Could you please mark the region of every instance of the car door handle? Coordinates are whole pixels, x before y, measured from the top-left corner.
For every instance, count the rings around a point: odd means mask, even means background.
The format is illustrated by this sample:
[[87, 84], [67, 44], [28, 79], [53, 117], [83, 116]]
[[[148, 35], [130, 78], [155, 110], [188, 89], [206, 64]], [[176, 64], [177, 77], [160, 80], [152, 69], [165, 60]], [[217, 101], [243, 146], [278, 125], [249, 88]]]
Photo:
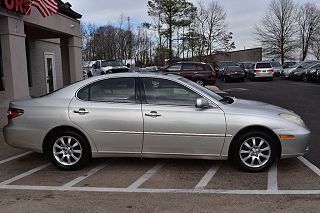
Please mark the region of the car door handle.
[[162, 115], [160, 114], [155, 111], [151, 111], [150, 113], [145, 113], [146, 116], [151, 117], [159, 117]]
[[78, 109], [80, 110], [75, 110], [72, 112], [82, 115], [87, 114], [90, 112], [88, 111], [87, 111], [83, 108]]

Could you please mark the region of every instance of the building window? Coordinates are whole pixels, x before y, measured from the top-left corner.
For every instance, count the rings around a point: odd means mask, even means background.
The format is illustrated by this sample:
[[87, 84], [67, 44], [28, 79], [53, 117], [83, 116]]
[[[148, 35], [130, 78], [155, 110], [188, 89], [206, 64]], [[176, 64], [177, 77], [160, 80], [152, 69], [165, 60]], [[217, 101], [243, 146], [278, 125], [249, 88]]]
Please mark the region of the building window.
[[5, 89], [4, 85], [4, 81], [3, 66], [2, 56], [1, 47], [1, 41], [0, 43], [0, 91], [4, 91]]

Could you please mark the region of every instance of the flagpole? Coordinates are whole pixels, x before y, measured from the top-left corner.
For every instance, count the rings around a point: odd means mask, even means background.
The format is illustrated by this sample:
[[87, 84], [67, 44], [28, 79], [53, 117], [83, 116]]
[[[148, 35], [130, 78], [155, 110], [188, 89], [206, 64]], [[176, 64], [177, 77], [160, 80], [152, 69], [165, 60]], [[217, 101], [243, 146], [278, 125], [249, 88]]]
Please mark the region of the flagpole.
[[30, 11], [31, 13], [31, 8], [34, 1], [35, 0], [31, 0], [30, 2], [30, 6], [28, 10], [24, 16], [22, 20], [23, 21], [24, 21], [26, 17], [29, 13]]

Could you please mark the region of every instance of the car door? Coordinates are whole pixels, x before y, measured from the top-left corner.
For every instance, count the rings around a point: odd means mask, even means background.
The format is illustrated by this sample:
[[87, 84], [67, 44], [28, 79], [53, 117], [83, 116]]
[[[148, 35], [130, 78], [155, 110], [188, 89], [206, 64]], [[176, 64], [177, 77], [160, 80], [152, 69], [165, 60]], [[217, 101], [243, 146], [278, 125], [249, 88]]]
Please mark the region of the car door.
[[111, 78], [95, 82], [80, 89], [75, 98], [71, 102], [69, 108], [69, 115], [72, 122], [79, 126], [82, 130], [86, 132], [95, 143], [99, 152], [118, 153], [124, 153], [141, 154], [143, 135], [143, 120], [141, 110], [141, 105], [138, 93], [136, 87], [136, 78]]
[[143, 78], [142, 81], [143, 86], [145, 103], [142, 105], [142, 109], [144, 121], [144, 132], [143, 155], [155, 154], [176, 155], [205, 155], [220, 156], [221, 151], [224, 143], [226, 131], [225, 115], [221, 109], [213, 105], [207, 109], [199, 109], [195, 107], [196, 100], [202, 96], [183, 85], [177, 82], [160, 78]]

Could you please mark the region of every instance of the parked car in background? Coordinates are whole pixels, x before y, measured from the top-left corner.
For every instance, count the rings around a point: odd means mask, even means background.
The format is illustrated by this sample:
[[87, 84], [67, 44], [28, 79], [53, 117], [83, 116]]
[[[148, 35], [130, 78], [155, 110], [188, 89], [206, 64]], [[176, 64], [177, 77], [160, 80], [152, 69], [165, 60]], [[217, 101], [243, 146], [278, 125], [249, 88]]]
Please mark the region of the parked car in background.
[[4, 140], [11, 146], [46, 154], [57, 167], [64, 170], [74, 170], [84, 167], [91, 157], [132, 157], [208, 159], [213, 160], [231, 159], [236, 165], [246, 171], [255, 172], [265, 171], [279, 158], [292, 158], [303, 155], [308, 151], [310, 132], [301, 117], [292, 111], [265, 103], [221, 96], [206, 88], [179, 76], [160, 75], [136, 73], [122, 73], [95, 77], [79, 82], [57, 91], [44, 97], [10, 102], [8, 113], [9, 122], [4, 129]]
[[273, 80], [274, 73], [273, 70], [272, 65], [268, 62], [257, 62], [253, 65], [252, 69], [249, 70], [248, 75], [247, 77], [251, 80], [262, 79]]
[[319, 82], [320, 82], [320, 69], [318, 69], [313, 77], [313, 80]]
[[249, 71], [249, 70], [253, 68], [254, 62], [242, 62], [238, 63], [238, 64], [244, 71], [247, 78], [247, 75]]
[[286, 61], [285, 63], [284, 61], [283, 68], [283, 69], [290, 68], [294, 67], [297, 63], [298, 62], [290, 61]]
[[302, 79], [302, 80], [307, 81], [313, 81], [315, 77], [317, 70], [319, 70], [320, 68], [320, 63], [319, 63], [317, 64], [316, 64], [310, 68], [306, 70], [306, 74], [305, 75]]
[[300, 62], [302, 63], [298, 63], [290, 67], [283, 69], [284, 70], [280, 73], [280, 77], [288, 79], [290, 75], [290, 73], [294, 71], [295, 70], [305, 62]]
[[217, 77], [220, 78], [222, 77], [223, 72], [226, 67], [231, 66], [237, 66], [237, 64], [231, 61], [221, 61], [217, 63], [216, 63], [214, 67], [215, 67], [215, 71], [217, 72]]
[[309, 61], [304, 63], [298, 67], [293, 71], [290, 73], [289, 78], [292, 80], [296, 80], [300, 81], [302, 80], [307, 81], [307, 75], [306, 75], [308, 70], [312, 69], [312, 68], [317, 66], [317, 64], [320, 64], [320, 61]]
[[130, 70], [130, 68], [129, 68], [122, 63], [121, 61], [113, 60], [97, 60], [93, 65], [93, 75], [96, 76], [101, 75], [114, 73], [118, 73], [129, 72]]
[[161, 67], [157, 66], [151, 66], [147, 67], [141, 68], [140, 67], [139, 72], [156, 72], [161, 70]]
[[270, 63], [273, 69], [274, 75], [274, 77], [280, 77], [280, 73], [283, 71], [283, 67], [282, 66], [279, 62], [271, 61]]
[[161, 68], [161, 73], [166, 74], [173, 74], [182, 76], [195, 82], [203, 86], [209, 85], [213, 85], [215, 83], [216, 77], [216, 73], [215, 71], [210, 64], [208, 64], [200, 62], [178, 62], [165, 68]]
[[229, 66], [225, 68], [223, 73], [222, 75], [222, 79], [226, 82], [233, 80], [242, 81], [242, 83], [245, 79], [245, 75], [246, 77], [244, 70], [239, 66]]

